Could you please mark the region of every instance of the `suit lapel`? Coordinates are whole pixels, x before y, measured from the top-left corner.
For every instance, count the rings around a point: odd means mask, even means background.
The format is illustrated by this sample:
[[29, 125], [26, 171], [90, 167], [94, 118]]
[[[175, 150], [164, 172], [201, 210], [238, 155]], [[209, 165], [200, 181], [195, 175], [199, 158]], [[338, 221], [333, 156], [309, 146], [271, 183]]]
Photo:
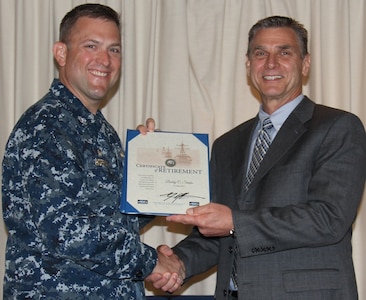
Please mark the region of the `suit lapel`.
[[300, 103], [289, 116], [280, 129], [272, 143], [261, 164], [249, 188], [255, 186], [270, 170], [287, 152], [294, 144], [304, 133], [307, 129], [305, 124], [308, 120], [312, 118], [313, 112], [315, 105], [313, 102], [306, 97]]
[[232, 176], [234, 183], [234, 189], [235, 195], [236, 200], [240, 200], [243, 189], [246, 173], [248, 162], [249, 148], [252, 134], [255, 127], [258, 121], [258, 114], [256, 117], [249, 121], [243, 126], [238, 128], [238, 134], [234, 140], [237, 145], [232, 149], [234, 149], [232, 157], [229, 159], [231, 160]]

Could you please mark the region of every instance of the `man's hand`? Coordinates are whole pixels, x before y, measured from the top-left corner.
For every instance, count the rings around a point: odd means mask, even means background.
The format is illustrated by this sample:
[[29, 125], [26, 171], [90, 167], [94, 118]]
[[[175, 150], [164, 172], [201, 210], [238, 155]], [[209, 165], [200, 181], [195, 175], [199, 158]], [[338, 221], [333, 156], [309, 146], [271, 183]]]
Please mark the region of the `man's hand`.
[[157, 248], [158, 254], [158, 262], [153, 271], [146, 279], [146, 281], [151, 282], [155, 288], [170, 292], [171, 293], [179, 289], [181, 286], [185, 277], [185, 268], [183, 263], [176, 254], [174, 254], [172, 249], [166, 245], [162, 245]]
[[189, 224], [197, 226], [199, 230], [204, 236], [211, 237], [215, 236], [218, 237], [223, 236], [227, 236], [230, 234], [230, 230], [234, 228], [232, 216], [232, 212], [230, 208], [224, 205], [215, 203], [211, 203], [209, 204], [193, 208], [189, 208], [186, 212], [186, 215], [174, 215], [166, 217], [167, 221], [177, 222], [185, 224]]
[[144, 135], [148, 132], [154, 132], [155, 130], [155, 120], [152, 118], [148, 118], [146, 121], [145, 125], [141, 124], [136, 127], [136, 129], [140, 131], [140, 133]]

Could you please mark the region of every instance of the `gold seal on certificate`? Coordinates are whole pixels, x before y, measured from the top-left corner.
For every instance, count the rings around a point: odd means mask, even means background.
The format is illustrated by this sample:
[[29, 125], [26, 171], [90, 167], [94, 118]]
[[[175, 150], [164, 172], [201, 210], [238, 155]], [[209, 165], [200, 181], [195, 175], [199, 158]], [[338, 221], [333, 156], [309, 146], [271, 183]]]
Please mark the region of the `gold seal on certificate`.
[[121, 206], [121, 211], [125, 213], [136, 214], [162, 215], [179, 214], [185, 214], [188, 208], [206, 204], [210, 202], [209, 179], [209, 161], [208, 134], [161, 132], [149, 132], [145, 135], [141, 135], [138, 130], [127, 130], [127, 136]]

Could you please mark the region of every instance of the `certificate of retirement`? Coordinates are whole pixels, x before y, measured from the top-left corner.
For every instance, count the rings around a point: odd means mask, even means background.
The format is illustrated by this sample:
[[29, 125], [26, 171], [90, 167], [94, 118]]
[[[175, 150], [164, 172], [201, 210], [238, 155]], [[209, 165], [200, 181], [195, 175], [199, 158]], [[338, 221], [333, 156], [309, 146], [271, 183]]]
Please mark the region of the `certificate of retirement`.
[[161, 132], [149, 132], [144, 136], [137, 130], [127, 130], [121, 205], [120, 208], [123, 213], [134, 214], [162, 215], [179, 214], [185, 214], [188, 208], [203, 205], [210, 202], [209, 176], [209, 157], [208, 134]]

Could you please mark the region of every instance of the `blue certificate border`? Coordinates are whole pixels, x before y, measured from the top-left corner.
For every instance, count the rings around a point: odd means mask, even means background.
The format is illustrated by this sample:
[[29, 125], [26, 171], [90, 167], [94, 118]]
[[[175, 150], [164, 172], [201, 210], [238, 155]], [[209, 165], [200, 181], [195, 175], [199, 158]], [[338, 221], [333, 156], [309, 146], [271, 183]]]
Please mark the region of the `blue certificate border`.
[[[126, 136], [126, 142], [124, 162], [123, 171], [122, 190], [121, 194], [120, 209], [121, 213], [130, 214], [159, 215], [155, 213], [141, 212], [132, 205], [131, 205], [127, 199], [127, 185], [128, 177], [127, 179], [128, 162], [129, 142], [133, 140], [137, 136], [140, 134], [140, 130], [135, 130], [127, 129]], [[209, 157], [209, 138], [208, 134], [200, 133], [190, 133], [180, 132], [178, 133], [189, 134], [194, 136], [206, 146], [207, 150], [207, 157]], [[177, 133], [179, 132], [159, 131], [154, 132], [157, 133]], [[168, 215], [166, 214], [159, 214], [162, 215]], [[209, 164], [208, 166], [208, 172], [209, 170]], [[209, 178], [209, 173], [208, 176]]]

